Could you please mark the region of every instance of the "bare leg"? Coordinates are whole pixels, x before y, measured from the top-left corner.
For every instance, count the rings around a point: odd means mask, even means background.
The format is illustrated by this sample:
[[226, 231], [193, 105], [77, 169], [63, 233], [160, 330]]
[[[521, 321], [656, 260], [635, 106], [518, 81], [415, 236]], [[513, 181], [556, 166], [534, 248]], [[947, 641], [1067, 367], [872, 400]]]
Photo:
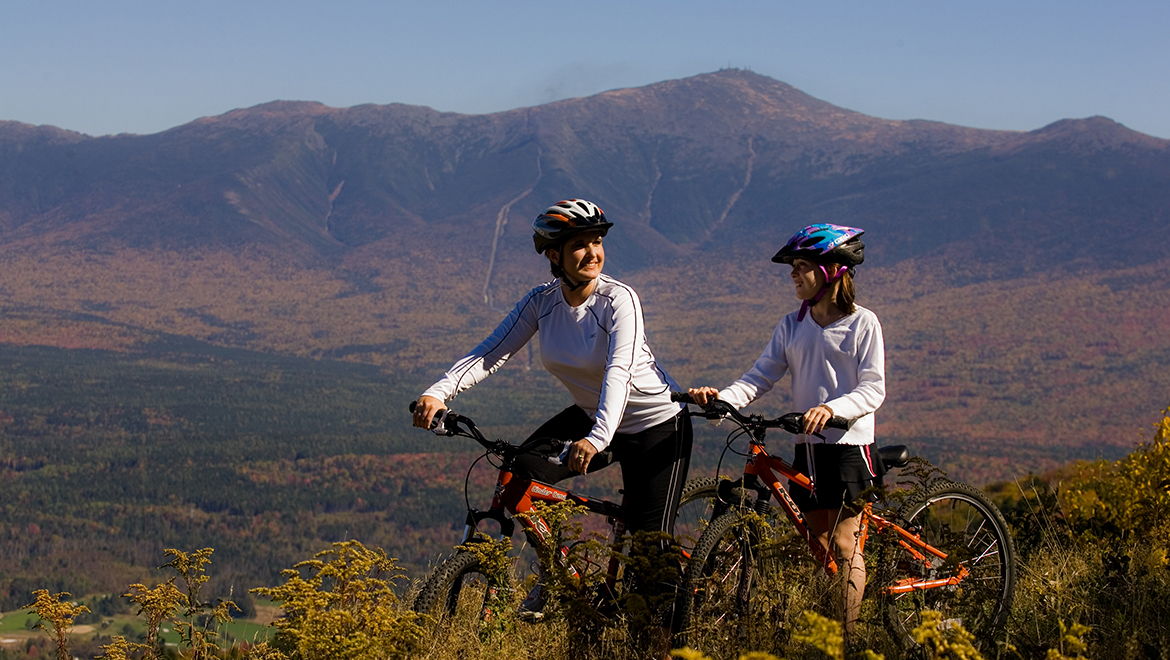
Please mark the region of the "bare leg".
[[830, 549], [830, 542], [836, 558], [844, 589], [843, 620], [846, 634], [851, 634], [859, 617], [861, 604], [866, 578], [864, 559], [857, 550], [861, 518], [860, 514], [850, 516], [848, 511], [841, 509], [807, 511], [806, 520], [810, 531], [826, 549]]
[[[866, 580], [866, 570], [864, 559], [858, 549], [858, 539], [862, 515], [858, 514], [853, 516], [841, 518], [834, 529], [833, 540], [837, 554], [838, 565], [843, 577], [844, 597], [844, 624], [846, 634], [852, 634], [859, 616]], [[848, 512], [839, 509], [838, 515], [847, 516]]]

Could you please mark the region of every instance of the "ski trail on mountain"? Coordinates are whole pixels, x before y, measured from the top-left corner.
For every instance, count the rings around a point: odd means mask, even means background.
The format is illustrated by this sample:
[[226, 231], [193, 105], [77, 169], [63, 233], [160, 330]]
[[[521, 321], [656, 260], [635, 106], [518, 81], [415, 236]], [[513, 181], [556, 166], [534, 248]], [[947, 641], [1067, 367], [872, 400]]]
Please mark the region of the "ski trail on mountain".
[[490, 290], [491, 283], [493, 276], [499, 242], [507, 223], [509, 210], [516, 203], [528, 196], [538, 184], [542, 176], [541, 162], [542, 158], [542, 150], [538, 145], [536, 162], [537, 172], [537, 178], [530, 187], [504, 205], [497, 213], [495, 232], [493, 238], [489, 262], [483, 289], [483, 296], [485, 304], [490, 308], [494, 308]]
[[649, 225], [652, 219], [652, 205], [656, 190], [661, 178], [661, 171], [657, 163], [657, 152], [651, 160], [654, 170], [653, 180], [651, 184], [642, 216], [645, 222]]
[[731, 195], [725, 208], [720, 216], [716, 221], [709, 229], [706, 234], [706, 238], [710, 239], [718, 228], [722, 225], [742, 194], [750, 184], [754, 165], [755, 154], [753, 146], [754, 137], [749, 137], [747, 147], [749, 155], [747, 161], [743, 185]]

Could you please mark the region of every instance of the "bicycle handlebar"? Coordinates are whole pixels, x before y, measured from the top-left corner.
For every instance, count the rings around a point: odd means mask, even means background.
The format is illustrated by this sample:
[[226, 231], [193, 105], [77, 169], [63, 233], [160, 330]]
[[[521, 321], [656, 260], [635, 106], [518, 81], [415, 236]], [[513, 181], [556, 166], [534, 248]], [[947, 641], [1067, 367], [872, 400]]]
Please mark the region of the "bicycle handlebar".
[[[726, 402], [718, 399], [710, 399], [706, 405], [702, 407], [702, 412], [688, 414], [714, 420], [728, 416], [745, 428], [778, 428], [793, 434], [803, 434], [803, 413], [791, 412], [774, 419], [769, 420], [757, 415], [744, 415]], [[825, 428], [848, 430], [852, 425], [852, 421], [835, 415], [825, 424]], [[671, 392], [671, 401], [698, 405], [692, 396], [686, 392]], [[819, 433], [813, 435], [823, 438]]]
[[[546, 438], [532, 438], [517, 446], [502, 440], [490, 441], [482, 434], [470, 418], [454, 413], [448, 409], [444, 409], [435, 414], [429, 429], [438, 436], [461, 436], [473, 439], [491, 453], [507, 457], [527, 453], [534, 447]], [[557, 456], [548, 456], [547, 461], [559, 466], [564, 462], [573, 443], [569, 440], [564, 440]], [[413, 414], [417, 406], [417, 401], [411, 401], [407, 409]]]

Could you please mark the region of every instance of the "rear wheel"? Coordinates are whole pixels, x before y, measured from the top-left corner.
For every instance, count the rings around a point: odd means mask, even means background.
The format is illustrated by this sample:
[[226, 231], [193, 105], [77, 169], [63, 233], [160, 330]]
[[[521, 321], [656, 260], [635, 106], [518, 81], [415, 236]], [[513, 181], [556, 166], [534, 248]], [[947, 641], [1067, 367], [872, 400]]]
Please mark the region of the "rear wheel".
[[[911, 645], [909, 633], [923, 622], [923, 613], [929, 610], [941, 612], [941, 627], [950, 628], [960, 625], [982, 642], [988, 641], [1006, 621], [1014, 593], [1015, 581], [1015, 546], [1001, 513], [983, 493], [965, 484], [941, 482], [902, 506], [897, 515], [904, 529], [947, 555], [943, 560], [927, 553], [926, 559], [918, 560], [891, 539], [884, 543], [881, 566], [886, 573], [883, 580], [883, 595], [886, 600], [886, 618], [891, 631]], [[929, 587], [930, 582], [941, 583], [950, 580], [955, 584]]]

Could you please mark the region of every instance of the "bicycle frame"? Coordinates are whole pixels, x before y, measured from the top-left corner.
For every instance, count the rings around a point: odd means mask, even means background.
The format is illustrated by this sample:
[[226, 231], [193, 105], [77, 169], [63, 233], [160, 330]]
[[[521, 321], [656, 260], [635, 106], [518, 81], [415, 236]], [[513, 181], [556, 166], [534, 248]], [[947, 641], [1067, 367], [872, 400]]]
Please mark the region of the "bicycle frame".
[[[835, 574], [838, 569], [836, 561], [807, 527], [803, 514], [779, 479], [782, 475], [796, 485], [811, 490], [813, 485], [809, 479], [781, 458], [769, 455], [761, 441], [753, 437], [749, 456], [744, 468], [744, 486], [761, 493], [767, 492], [777, 499], [792, 524], [805, 540], [814, 556], [830, 574]], [[947, 554], [933, 547], [914, 534], [872, 511], [872, 504], [867, 503], [863, 509], [857, 551], [863, 552], [871, 525], [878, 534], [892, 529], [898, 536], [898, 544], [915, 559], [923, 562], [929, 567], [928, 554], [943, 561], [947, 558]], [[888, 593], [898, 594], [959, 584], [969, 571], [960, 565], [959, 574], [948, 579], [930, 580], [905, 579], [887, 588]]]
[[[590, 513], [605, 515], [612, 528], [612, 540], [616, 541], [625, 533], [624, 512], [622, 505], [577, 494], [540, 481], [517, 479], [507, 464], [500, 469], [490, 508], [484, 511], [469, 508], [463, 539], [463, 543], [474, 543], [479, 524], [484, 520], [493, 520], [499, 524], [501, 530], [500, 539], [509, 538], [515, 533], [515, 517], [519, 519], [523, 528], [531, 533], [536, 540], [550, 548], [555, 540], [552, 531], [542, 517], [535, 515], [537, 502], [553, 504], [566, 500], [583, 507]], [[613, 590], [621, 562], [614, 556], [609, 559], [605, 581], [607, 588]], [[566, 562], [565, 567], [574, 580], [580, 578], [579, 571], [570, 563]], [[567, 553], [567, 548], [559, 548], [563, 556]]]
[[[467, 437], [477, 442], [490, 454], [502, 460], [490, 506], [486, 511], [472, 508], [469, 500], [462, 545], [489, 542], [479, 534], [480, 524], [489, 519], [499, 525], [499, 539], [510, 539], [516, 531], [515, 517], [519, 519], [532, 543], [548, 550], [554, 561], [567, 571], [571, 579], [581, 583], [582, 575], [569, 559], [569, 547], [556, 545], [557, 539], [545, 520], [537, 514], [536, 504], [540, 502], [553, 503], [568, 501], [584, 508], [587, 512], [605, 515], [612, 529], [611, 544], [620, 544], [625, 530], [623, 505], [574, 493], [543, 482], [515, 477], [513, 467], [515, 458], [528, 452], [547, 439], [532, 438], [518, 446], [502, 440], [488, 440], [469, 418], [447, 411], [436, 417], [430, 429], [438, 435]], [[481, 622], [493, 620], [500, 584], [488, 583], [480, 613]], [[610, 553], [603, 588], [614, 596], [621, 565], [618, 552]], [[457, 595], [462, 586], [461, 576], [453, 593]], [[416, 405], [413, 401], [408, 408], [413, 412]]]

